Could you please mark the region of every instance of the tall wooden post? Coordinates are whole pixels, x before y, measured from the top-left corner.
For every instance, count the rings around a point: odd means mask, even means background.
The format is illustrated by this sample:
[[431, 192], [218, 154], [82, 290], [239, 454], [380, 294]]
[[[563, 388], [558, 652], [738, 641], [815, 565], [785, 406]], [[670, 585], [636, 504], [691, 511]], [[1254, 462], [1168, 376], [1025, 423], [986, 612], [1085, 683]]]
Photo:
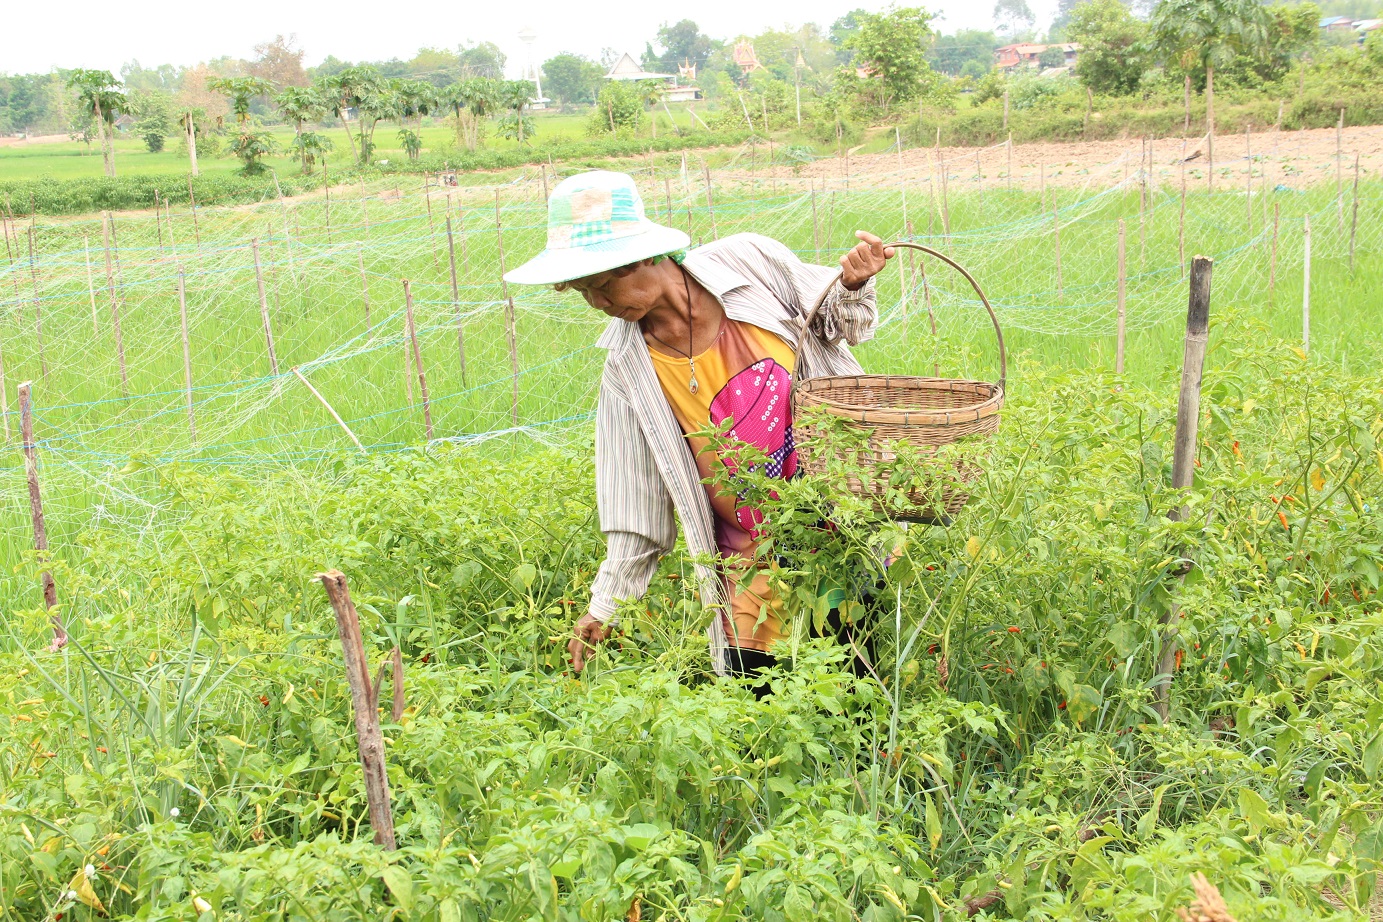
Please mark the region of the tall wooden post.
[[252, 248], [259, 303], [268, 356], [270, 361], [272, 375], [276, 377], [280, 374], [273, 338], [272, 326], [267, 299], [260, 258], [258, 238], [254, 238], [252, 242]]
[[346, 578], [340, 571], [333, 570], [319, 575], [335, 614], [352, 701], [358, 746], [366, 790], [369, 820], [373, 830], [375, 844], [390, 852], [397, 848], [391, 807], [383, 741], [377, 708], [378, 691], [371, 679], [357, 612], [349, 594]]
[[1117, 332], [1116, 347], [1116, 374], [1120, 375], [1124, 374], [1126, 325], [1126, 263], [1125, 252], [1126, 232], [1124, 219], [1119, 219], [1118, 226]]
[[190, 350], [189, 324], [186, 297], [185, 274], [183, 267], [179, 264], [178, 271], [177, 290], [179, 299], [181, 334], [184, 363], [185, 392], [190, 435], [194, 447], [197, 439], [194, 406], [192, 369]]
[[[1172, 485], [1175, 490], [1186, 490], [1192, 487], [1200, 410], [1200, 393], [1208, 334], [1208, 322], [1213, 260], [1197, 255], [1192, 262], [1188, 311], [1173, 458]], [[1164, 723], [1168, 717], [1171, 679], [1175, 664], [1177, 607], [1173, 606], [1162, 615], [1161, 653], [1154, 688], [1154, 709]], [[1168, 517], [1175, 521], [1182, 521], [1188, 513], [1184, 504], [1169, 511]]]
[[446, 223], [446, 228], [449, 257], [449, 267], [452, 299], [456, 322], [459, 359], [459, 366], [463, 388], [467, 387], [467, 377], [462, 312], [459, 300], [459, 293], [454, 241], [451, 217], [448, 212]]
[[512, 391], [511, 408], [512, 423], [515, 428], [519, 425], [519, 367], [517, 354], [515, 309], [513, 300], [507, 288], [507, 282], [504, 278], [505, 268], [499, 196], [498, 189], [495, 193], [497, 244], [502, 295], [506, 305], [506, 334], [511, 364]]
[[670, 190], [670, 177], [664, 176], [664, 191], [665, 195], [664, 204], [664, 221], [670, 228], [674, 221], [672, 209]]
[[[34, 433], [31, 391], [32, 382], [20, 383], [18, 390], [20, 407], [22, 440], [31, 516], [35, 541], [35, 548], [41, 560], [46, 563], [48, 544], [38, 476], [36, 449]], [[60, 614], [55, 611], [58, 603], [55, 582], [50, 570], [44, 569], [40, 574], [40, 578], [45, 608], [49, 613], [52, 624], [54, 636], [49, 649], [55, 651], [66, 645], [68, 638]]]
[[89, 252], [89, 238], [84, 234], [84, 255], [86, 275], [94, 337], [99, 336], [98, 310], [97, 306]]
[[424, 185], [423, 196], [426, 206], [429, 228], [429, 241], [431, 248], [434, 265], [434, 269], [440, 269], [437, 253], [435, 227], [429, 193], [426, 186], [426, 179], [424, 179]]
[[40, 363], [42, 377], [46, 379], [48, 371], [44, 349], [42, 330], [42, 312], [38, 270], [35, 252], [35, 231], [32, 223], [28, 230], [28, 242], [29, 262], [31, 274], [36, 342]]
[[187, 182], [189, 197], [190, 208], [194, 224], [194, 236], [197, 249], [200, 253], [200, 234], [196, 203], [192, 180], [192, 176], [196, 175], [194, 162], [194, 172], [189, 175]]
[[122, 331], [120, 317], [120, 300], [115, 283], [112, 262], [112, 252], [110, 234], [110, 226], [107, 220], [107, 214], [103, 212], [102, 221], [106, 282], [112, 313], [112, 330], [117, 353], [123, 398], [128, 396], [128, 382]]
[[1304, 219], [1304, 257], [1303, 280], [1302, 323], [1303, 332], [1302, 339], [1304, 352], [1309, 352], [1310, 336], [1310, 302], [1311, 270], [1311, 231], [1309, 214]]
[[423, 407], [426, 432], [426, 436], [429, 442], [433, 439], [433, 427], [430, 409], [430, 401], [414, 318], [410, 282], [406, 279], [402, 281], [405, 297], [407, 330], [418, 379], [419, 391]]

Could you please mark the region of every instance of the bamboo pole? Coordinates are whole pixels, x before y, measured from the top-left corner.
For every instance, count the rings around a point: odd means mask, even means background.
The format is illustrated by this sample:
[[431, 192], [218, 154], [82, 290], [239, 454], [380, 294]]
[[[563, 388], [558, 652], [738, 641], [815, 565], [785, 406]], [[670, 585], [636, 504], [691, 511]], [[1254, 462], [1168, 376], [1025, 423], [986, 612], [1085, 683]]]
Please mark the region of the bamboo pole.
[[110, 231], [107, 220], [107, 214], [103, 211], [102, 216], [103, 242], [107, 288], [112, 314], [112, 330], [117, 352], [123, 397], [128, 397], [128, 382], [122, 331], [120, 319], [120, 301], [117, 291], [113, 273]]
[[291, 371], [309, 390], [329, 413], [338, 425], [347, 435], [363, 455], [367, 454], [366, 450], [358, 438], [344, 421], [334, 408], [300, 371], [298, 367], [294, 366]]
[[1054, 248], [1058, 301], [1064, 300], [1064, 291], [1060, 243], [1060, 227], [1059, 212], [1054, 203], [1053, 209], [1054, 229]]
[[[32, 382], [27, 381], [19, 384], [18, 393], [20, 406], [23, 452], [30, 505], [31, 519], [34, 533], [35, 549], [42, 563], [46, 565], [49, 548], [41, 497], [34, 430], [31, 391]], [[68, 639], [60, 613], [56, 610], [58, 604], [55, 580], [50, 570], [46, 568], [39, 573], [45, 609], [49, 614], [54, 634], [49, 650], [56, 651], [66, 645]]]
[[46, 379], [48, 374], [42, 332], [42, 310], [39, 277], [35, 252], [35, 230], [31, 223], [27, 233], [30, 271], [31, 275], [36, 342], [40, 363], [42, 377]]
[[260, 258], [258, 237], [252, 240], [252, 248], [259, 303], [268, 356], [270, 361], [272, 375], [276, 377], [280, 374], [273, 338], [272, 326]]
[[[1189, 490], [1193, 482], [1200, 408], [1200, 394], [1207, 341], [1213, 260], [1197, 255], [1192, 262], [1187, 322], [1173, 455], [1172, 484], [1174, 490]], [[1164, 723], [1169, 715], [1171, 678], [1174, 670], [1178, 630], [1179, 605], [1169, 608], [1160, 618], [1162, 629], [1160, 659], [1154, 686], [1154, 709]], [[1168, 519], [1183, 521], [1189, 512], [1182, 504], [1168, 511]]]
[[439, 270], [440, 266], [437, 252], [435, 226], [430, 198], [430, 194], [427, 189], [426, 180], [424, 177], [423, 196], [426, 206], [429, 228], [429, 238], [435, 270]]
[[194, 224], [194, 235], [197, 249], [200, 253], [200, 235], [196, 204], [192, 181], [192, 175], [189, 175], [187, 182], [189, 195], [190, 206]]
[[389, 851], [396, 850], [396, 844], [383, 742], [376, 702], [378, 695], [377, 683], [372, 684], [360, 629], [358, 614], [349, 594], [346, 578], [340, 571], [333, 570], [319, 575], [335, 614], [352, 701], [357, 740], [367, 798], [368, 814], [373, 831], [375, 844]]
[[1310, 338], [1311, 237], [1311, 231], [1309, 215], [1305, 215], [1304, 220], [1304, 264], [1303, 271], [1302, 334], [1303, 352], [1309, 352]]
[[163, 252], [164, 247], [161, 218], [160, 217], [160, 197], [158, 189], [153, 189], [155, 205], [155, 216], [158, 247], [160, 253]]
[[190, 349], [189, 325], [186, 295], [185, 272], [180, 264], [178, 270], [177, 290], [179, 299], [181, 335], [184, 362], [185, 394], [191, 442], [195, 446], [197, 439], [194, 405], [192, 367]]
[[423, 407], [426, 435], [429, 442], [433, 439], [433, 426], [430, 409], [430, 401], [414, 318], [410, 282], [406, 279], [402, 281], [405, 296], [407, 333], [418, 378], [418, 388]]
[[507, 282], [504, 278], [505, 268], [499, 194], [498, 189], [495, 194], [497, 245], [502, 296], [505, 303], [506, 336], [510, 356], [512, 387], [511, 412], [512, 423], [515, 428], [519, 425], [519, 370], [517, 346], [516, 321], [514, 303], [507, 287]]
[[[15, 259], [14, 253], [11, 248], [9, 227], [10, 223], [5, 218], [4, 213], [0, 211], [0, 234], [3, 234], [5, 242], [12, 286], [14, 290], [16, 304], [21, 300], [18, 277], [18, 273], [14, 271]], [[18, 243], [16, 230], [16, 248]]]
[[455, 314], [460, 371], [463, 389], [467, 386], [467, 376], [462, 312], [459, 300], [459, 293], [454, 241], [451, 217], [448, 212], [446, 223], [446, 228], [449, 258], [449, 271], [454, 314]]
[[98, 311], [94, 289], [94, 284], [90, 260], [89, 247], [89, 236], [83, 235], [84, 255], [86, 276], [94, 337], [99, 336], [99, 328]]
[[1117, 328], [1116, 351], [1116, 374], [1120, 375], [1124, 374], [1126, 326], [1126, 257], [1125, 248], [1126, 232], [1124, 219], [1118, 221], [1118, 233]]

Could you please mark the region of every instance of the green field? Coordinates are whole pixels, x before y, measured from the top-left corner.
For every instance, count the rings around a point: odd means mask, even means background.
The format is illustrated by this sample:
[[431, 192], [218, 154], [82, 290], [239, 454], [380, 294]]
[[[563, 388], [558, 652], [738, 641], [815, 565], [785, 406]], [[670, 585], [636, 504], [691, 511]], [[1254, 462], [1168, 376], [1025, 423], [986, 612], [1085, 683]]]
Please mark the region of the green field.
[[[974, 273], [997, 310], [1008, 347], [1008, 406], [973, 501], [952, 526], [899, 530], [825, 480], [794, 480], [770, 509], [770, 531], [795, 586], [868, 565], [882, 546], [901, 554], [881, 579], [876, 680], [854, 681], [835, 652], [797, 637], [770, 700], [711, 677], [685, 553], [668, 556], [645, 603], [628, 605], [622, 635], [579, 681], [563, 674], [562, 645], [604, 551], [595, 520], [590, 420], [600, 371], [599, 316], [567, 295], [514, 289], [513, 354], [500, 267], [536, 253], [544, 236], [543, 186], [535, 170], [453, 190], [388, 179], [282, 204], [116, 215], [109, 281], [99, 217], [19, 223], [0, 273], [9, 444], [17, 449], [15, 384], [32, 379], [43, 497], [69, 646], [49, 653], [19, 451], [2, 473], [0, 684], [10, 719], [0, 727], [0, 920], [97, 918], [182, 919], [966, 919], [1170, 920], [1191, 901], [1190, 873], [1209, 874], [1238, 920], [1359, 918], [1383, 859], [1383, 663], [1379, 659], [1383, 402], [1379, 183], [1337, 201], [1333, 186], [1213, 194], [1130, 180], [1110, 188], [972, 190], [957, 172], [943, 200], [928, 177], [877, 175], [819, 185], [752, 172], [742, 151], [707, 195], [696, 156], [631, 161], [651, 215], [706, 241], [742, 230], [770, 234], [810, 261], [833, 262], [860, 228], [916, 239], [953, 256]], [[880, 333], [856, 351], [867, 371], [996, 378], [994, 334], [968, 285], [935, 261], [900, 259], [879, 278]], [[398, 644], [407, 668], [404, 714], [383, 717], [400, 851], [372, 845], [334, 622], [315, 574], [334, 566], [349, 576], [372, 663]], [[1198, 253], [1215, 259], [1196, 483], [1186, 498], [1168, 481], [1187, 292], [1182, 266]], [[1126, 227], [1127, 368], [1114, 374], [1119, 221]], [[1179, 648], [1168, 723], [1151, 710], [1158, 662], [1169, 643]], [[433, 431], [428, 441], [420, 381], [410, 365], [403, 280], [408, 279]], [[1312, 228], [1310, 349], [1301, 350], [1305, 220]], [[365, 459], [290, 369], [307, 376], [368, 450]], [[177, 283], [185, 278], [193, 418], [189, 418]], [[270, 317], [278, 372], [271, 370], [262, 310]], [[0, 149], [0, 180], [23, 168]]]

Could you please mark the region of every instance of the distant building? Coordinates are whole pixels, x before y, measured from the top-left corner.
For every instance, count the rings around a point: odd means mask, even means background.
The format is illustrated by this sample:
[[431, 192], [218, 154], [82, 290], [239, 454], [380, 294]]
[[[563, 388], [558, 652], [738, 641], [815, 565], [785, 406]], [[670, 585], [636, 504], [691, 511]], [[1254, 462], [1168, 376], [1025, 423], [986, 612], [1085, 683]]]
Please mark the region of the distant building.
[[1383, 28], [1383, 19], [1369, 19], [1365, 20], [1360, 20], [1356, 21], [1352, 24], [1355, 31], [1364, 34]]
[[746, 39], [735, 44], [732, 54], [732, 59], [735, 65], [739, 67], [745, 76], [755, 71], [765, 69], [757, 57], [753, 44]]
[[1320, 20], [1319, 28], [1328, 32], [1346, 32], [1354, 30], [1354, 23], [1351, 17], [1339, 16], [1325, 17]]
[[1002, 69], [1010, 69], [1023, 66], [1038, 66], [1040, 56], [1049, 49], [1056, 48], [1062, 51], [1064, 59], [1063, 66], [1069, 67], [1074, 65], [1080, 49], [1079, 43], [1042, 44], [1036, 43], [1016, 43], [999, 47], [994, 50], [996, 66]]
[[[667, 81], [662, 88], [663, 99], [670, 102], [692, 101], [702, 98], [700, 89], [693, 84], [679, 85], [677, 75], [646, 71], [630, 54], [624, 53], [605, 76], [605, 79], [623, 81], [660, 80]], [[678, 68], [680, 76], [688, 70], [694, 80], [696, 70], [695, 65], [685, 65]]]

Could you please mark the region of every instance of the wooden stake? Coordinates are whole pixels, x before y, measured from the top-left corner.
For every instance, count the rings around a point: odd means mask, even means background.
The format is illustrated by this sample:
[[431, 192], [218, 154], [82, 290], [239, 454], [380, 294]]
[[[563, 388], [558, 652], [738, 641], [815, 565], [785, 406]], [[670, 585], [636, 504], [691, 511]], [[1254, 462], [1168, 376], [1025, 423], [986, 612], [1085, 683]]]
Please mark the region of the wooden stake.
[[462, 313], [459, 301], [459, 293], [454, 241], [451, 217], [448, 212], [446, 223], [446, 228], [449, 257], [449, 264], [451, 291], [456, 322], [460, 371], [463, 389], [467, 386], [467, 377]]
[[200, 251], [200, 235], [196, 204], [191, 175], [190, 174], [187, 181], [189, 196], [190, 206], [194, 224], [194, 235], [198, 251]]
[[402, 279], [405, 297], [407, 330], [412, 351], [412, 355], [418, 378], [418, 388], [423, 407], [427, 441], [433, 441], [433, 427], [430, 409], [430, 401], [414, 318], [410, 282]]
[[331, 242], [330, 198], [330, 183], [327, 164], [324, 159], [323, 166], [324, 189], [325, 199], [325, 228], [326, 240], [329, 246]]
[[1054, 230], [1054, 246], [1058, 301], [1064, 300], [1064, 289], [1062, 271], [1060, 243], [1060, 227], [1059, 212], [1054, 204], [1053, 208]]
[[177, 257], [177, 247], [174, 235], [173, 221], [171, 213], [171, 205], [166, 196], [163, 203], [164, 216], [168, 231], [169, 246], [175, 258]]
[[154, 188], [155, 214], [158, 244], [158, 248], [161, 254], [164, 248], [162, 230], [162, 225], [160, 217], [160, 198], [158, 190]]
[[672, 226], [674, 221], [672, 209], [670, 190], [670, 178], [665, 175], [664, 182], [665, 201], [664, 220], [668, 226]]
[[[906, 180], [903, 165], [901, 135], [899, 127], [895, 126], [896, 149], [899, 174], [899, 181], [902, 209], [902, 220], [905, 228], [911, 227], [907, 215], [907, 205]], [[907, 232], [911, 237], [911, 230]]]
[[338, 425], [348, 436], [355, 445], [362, 455], [367, 454], [366, 450], [357, 437], [332, 406], [300, 371], [298, 367], [291, 368], [291, 372], [302, 382], [329, 413]]
[[427, 190], [426, 181], [424, 178], [424, 187], [423, 196], [425, 201], [429, 227], [429, 242], [431, 247], [434, 264], [434, 269], [440, 269], [437, 253], [435, 227], [430, 200], [430, 195]]
[[[1190, 291], [1174, 446], [1172, 485], [1174, 490], [1188, 490], [1192, 487], [1198, 441], [1197, 434], [1200, 411], [1200, 394], [1207, 341], [1213, 259], [1196, 255], [1191, 266]], [[1178, 606], [1172, 606], [1161, 616], [1162, 632], [1160, 659], [1154, 686], [1154, 709], [1164, 723], [1168, 718], [1171, 677], [1175, 667]], [[1186, 505], [1182, 505], [1169, 510], [1168, 517], [1174, 521], [1184, 520], [1188, 513]]]
[[280, 374], [274, 345], [272, 327], [261, 265], [258, 238], [254, 238], [252, 242], [252, 248], [259, 303], [268, 356], [270, 361], [272, 375], [276, 377]]
[[502, 295], [506, 305], [506, 334], [511, 363], [512, 390], [511, 411], [512, 424], [516, 428], [519, 424], [519, 367], [517, 353], [515, 308], [504, 278], [505, 268], [500, 207], [498, 189], [495, 194], [497, 245]]
[[46, 379], [48, 372], [45, 355], [42, 332], [42, 313], [38, 271], [35, 253], [35, 231], [32, 223], [28, 230], [28, 247], [32, 286], [35, 329], [37, 350], [39, 354], [42, 378]]
[[363, 246], [358, 245], [358, 260], [359, 272], [361, 283], [365, 325], [367, 329], [371, 326], [370, 311], [370, 302], [367, 277], [363, 260]]
[[194, 406], [192, 368], [190, 351], [189, 323], [186, 297], [185, 274], [183, 267], [179, 264], [178, 271], [177, 289], [179, 300], [181, 334], [184, 362], [185, 394], [191, 441], [194, 447], [197, 439]]
[[1126, 293], [1125, 222], [1121, 218], [1118, 223], [1118, 254], [1117, 305], [1116, 375], [1124, 374], [1126, 323]]
[[[36, 552], [45, 565], [49, 548], [39, 484], [31, 395], [31, 382], [26, 381], [18, 386], [23, 450]], [[49, 613], [54, 635], [49, 650], [56, 651], [66, 645], [68, 638], [60, 615], [56, 610], [58, 604], [55, 581], [50, 570], [44, 569], [40, 574], [40, 579], [45, 608]]]
[[110, 229], [107, 219], [108, 215], [103, 211], [102, 216], [103, 242], [107, 287], [112, 313], [112, 330], [117, 352], [121, 381], [122, 397], [128, 397], [128, 383], [122, 332], [120, 320], [120, 303], [114, 279], [111, 248]]
[[396, 844], [382, 734], [376, 705], [377, 690], [372, 683], [360, 628], [358, 614], [349, 594], [346, 578], [340, 571], [334, 570], [319, 575], [335, 614], [352, 701], [358, 746], [366, 790], [369, 820], [373, 830], [375, 844], [389, 851], [396, 850]]
[[84, 234], [84, 255], [86, 275], [94, 337], [99, 336], [98, 310], [94, 290], [94, 284], [90, 262], [89, 245], [89, 238]]
[[543, 200], [545, 205], [549, 200], [550, 196], [547, 175], [546, 165], [539, 163], [543, 190]]
[[1302, 323], [1303, 334], [1302, 336], [1303, 352], [1309, 352], [1310, 334], [1311, 237], [1311, 231], [1309, 215], [1305, 215], [1304, 220], [1304, 257], [1303, 280]]

